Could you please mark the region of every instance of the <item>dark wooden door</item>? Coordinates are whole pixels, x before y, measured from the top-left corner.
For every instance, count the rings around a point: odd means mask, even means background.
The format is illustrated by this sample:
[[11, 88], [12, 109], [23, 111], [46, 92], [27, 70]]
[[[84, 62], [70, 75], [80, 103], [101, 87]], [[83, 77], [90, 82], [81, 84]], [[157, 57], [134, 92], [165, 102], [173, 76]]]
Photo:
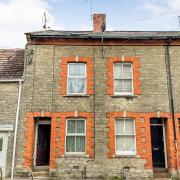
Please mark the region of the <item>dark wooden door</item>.
[[164, 145], [163, 130], [163, 126], [161, 125], [151, 125], [151, 137], [152, 151], [153, 167], [160, 167], [164, 168], [165, 166], [165, 162]]
[[36, 165], [39, 166], [49, 165], [50, 148], [50, 127], [52, 126], [48, 125], [38, 125], [38, 129], [37, 146], [37, 152], [36, 161]]

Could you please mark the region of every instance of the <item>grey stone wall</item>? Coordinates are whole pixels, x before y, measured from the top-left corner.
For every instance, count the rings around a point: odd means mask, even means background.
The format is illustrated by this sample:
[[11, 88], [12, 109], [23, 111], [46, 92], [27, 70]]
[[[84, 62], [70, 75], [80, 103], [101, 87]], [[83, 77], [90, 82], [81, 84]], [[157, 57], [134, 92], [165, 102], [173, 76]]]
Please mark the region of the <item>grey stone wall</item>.
[[180, 51], [179, 46], [171, 46], [170, 49], [170, 61], [171, 65], [172, 79], [172, 83], [174, 102], [175, 112], [180, 112], [180, 96], [179, 98], [180, 90], [180, 77], [179, 79], [180, 75]]
[[[145, 177], [149, 177], [152, 176], [152, 172], [144, 169], [145, 160], [138, 158], [132, 158], [127, 161], [124, 159], [107, 159], [107, 124], [106, 112], [117, 111], [148, 112], [162, 111], [163, 112], [169, 112], [169, 108], [166, 71], [165, 56], [165, 46], [104, 46], [104, 55], [102, 55], [102, 47], [90, 46], [72, 46], [34, 45], [27, 48], [34, 50], [34, 56], [31, 64], [27, 65], [25, 71], [25, 83], [23, 87], [21, 106], [20, 121], [18, 136], [19, 137], [18, 142], [18, 155], [16, 161], [16, 165], [20, 167], [23, 163], [24, 135], [26, 116], [26, 112], [32, 111], [57, 112], [76, 111], [94, 112], [94, 96], [86, 97], [64, 97], [59, 94], [60, 87], [59, 83], [60, 79], [60, 64], [62, 57], [75, 56], [80, 56], [93, 57], [95, 66], [95, 127], [95, 161], [88, 161], [88, 159], [76, 159], [69, 165], [70, 160], [66, 158], [61, 158], [57, 160], [58, 164], [58, 175], [62, 175], [61, 171], [66, 172], [66, 168], [70, 171], [74, 172], [73, 167], [74, 164], [81, 164], [80, 170], [82, 170], [85, 163], [87, 166], [87, 176], [102, 176], [107, 173], [114, 176], [122, 173], [123, 169], [122, 164], [127, 162], [131, 167], [129, 177], [136, 173]], [[140, 58], [140, 70], [141, 78], [140, 76], [142, 94], [131, 99], [121, 98], [114, 98], [106, 94], [106, 86], [107, 74], [106, 62], [108, 57], [123, 56], [136, 56]], [[171, 53], [172, 63], [176, 70], [173, 74], [173, 77], [178, 77], [179, 73], [178, 69], [179, 63], [178, 59], [180, 52], [180, 47], [173, 47]], [[178, 78], [176, 83], [174, 79], [175, 94], [178, 95], [179, 91]], [[178, 111], [179, 104], [178, 97], [175, 102], [176, 106], [176, 111]], [[133, 169], [135, 163], [137, 169]], [[63, 177], [68, 174], [63, 173]]]
[[[18, 99], [18, 95], [19, 83], [5, 83], [0, 82], [0, 125], [12, 125], [14, 126], [16, 118], [17, 103]], [[9, 176], [10, 174], [11, 167], [12, 161], [13, 145], [14, 131], [5, 131], [8, 135], [8, 148], [7, 152], [6, 169], [6, 175]], [[1, 134], [1, 130], [0, 132]], [[4, 131], [3, 132], [4, 134]]]

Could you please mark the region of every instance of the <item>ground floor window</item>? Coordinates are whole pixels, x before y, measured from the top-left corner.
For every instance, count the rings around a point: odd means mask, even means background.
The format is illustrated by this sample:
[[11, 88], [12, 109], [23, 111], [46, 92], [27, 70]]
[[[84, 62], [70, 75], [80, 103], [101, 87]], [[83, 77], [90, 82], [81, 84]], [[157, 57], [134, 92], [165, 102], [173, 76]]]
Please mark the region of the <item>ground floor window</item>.
[[116, 119], [115, 122], [115, 135], [116, 153], [118, 155], [135, 155], [136, 153], [136, 146], [135, 127], [135, 123], [134, 119], [130, 119], [122, 118], [120, 119]]
[[66, 153], [85, 153], [85, 146], [86, 132], [85, 123], [85, 119], [67, 119], [66, 132]]

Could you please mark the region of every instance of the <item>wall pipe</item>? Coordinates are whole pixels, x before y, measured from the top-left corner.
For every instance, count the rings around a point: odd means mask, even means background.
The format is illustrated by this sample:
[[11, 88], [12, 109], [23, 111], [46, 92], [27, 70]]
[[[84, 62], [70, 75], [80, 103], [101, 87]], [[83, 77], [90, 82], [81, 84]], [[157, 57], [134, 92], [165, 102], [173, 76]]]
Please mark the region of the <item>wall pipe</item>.
[[176, 160], [177, 166], [178, 176], [180, 179], [179, 169], [179, 165], [178, 156], [179, 158], [177, 137], [176, 128], [175, 121], [174, 104], [173, 92], [172, 83], [172, 75], [171, 70], [170, 55], [169, 50], [171, 39], [170, 37], [168, 40], [168, 42], [166, 46], [166, 61], [167, 75], [168, 77], [167, 78], [168, 82], [169, 100], [170, 109], [172, 117], [173, 123], [173, 128], [174, 140], [176, 155]]
[[93, 100], [94, 110], [93, 108], [94, 112], [94, 161], [96, 157], [96, 79], [95, 75], [96, 77], [95, 68], [95, 58], [96, 60], [95, 53], [95, 49], [93, 46], [93, 75], [94, 89], [93, 88], [94, 92]]
[[15, 126], [14, 135], [13, 150], [12, 162], [11, 173], [11, 179], [15, 178], [14, 177], [14, 173], [15, 159], [16, 150], [17, 134], [18, 125], [19, 117], [20, 103], [21, 97], [22, 83], [22, 79], [20, 82], [19, 80], [19, 91], [17, 104], [16, 117]]

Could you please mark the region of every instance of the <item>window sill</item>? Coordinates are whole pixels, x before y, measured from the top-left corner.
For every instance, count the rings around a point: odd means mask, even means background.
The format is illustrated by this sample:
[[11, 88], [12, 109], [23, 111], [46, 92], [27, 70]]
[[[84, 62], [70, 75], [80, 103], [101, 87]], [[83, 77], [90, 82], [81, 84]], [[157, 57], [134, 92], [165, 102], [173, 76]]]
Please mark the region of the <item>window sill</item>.
[[130, 99], [137, 98], [137, 96], [133, 95], [113, 95], [110, 97], [115, 98], [125, 98]]
[[83, 154], [66, 154], [61, 157], [68, 158], [89, 158], [89, 155]]
[[81, 98], [85, 97], [86, 98], [90, 96], [86, 94], [84, 95], [83, 93], [82, 95], [80, 94], [73, 94], [75, 95], [71, 94], [66, 94], [68, 95], [64, 95], [64, 97], [71, 97], [75, 98], [80, 97]]
[[138, 155], [115, 155], [115, 158], [140, 158], [140, 156]]

